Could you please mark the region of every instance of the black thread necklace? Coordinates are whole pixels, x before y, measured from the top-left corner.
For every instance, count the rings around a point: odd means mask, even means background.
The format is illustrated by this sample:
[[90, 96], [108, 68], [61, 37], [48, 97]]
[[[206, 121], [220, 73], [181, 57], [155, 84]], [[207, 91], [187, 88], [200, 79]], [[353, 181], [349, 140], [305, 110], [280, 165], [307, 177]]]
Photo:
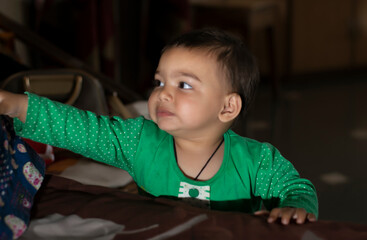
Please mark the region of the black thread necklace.
[[[193, 179], [196, 181], [206, 167], [212, 158], [216, 153], [224, 141], [224, 139], [223, 137], [220, 143], [212, 154], [207, 161], [196, 177]], [[174, 152], [176, 160], [177, 164], [178, 162], [178, 161], [176, 149], [175, 142], [173, 138], [174, 150]]]

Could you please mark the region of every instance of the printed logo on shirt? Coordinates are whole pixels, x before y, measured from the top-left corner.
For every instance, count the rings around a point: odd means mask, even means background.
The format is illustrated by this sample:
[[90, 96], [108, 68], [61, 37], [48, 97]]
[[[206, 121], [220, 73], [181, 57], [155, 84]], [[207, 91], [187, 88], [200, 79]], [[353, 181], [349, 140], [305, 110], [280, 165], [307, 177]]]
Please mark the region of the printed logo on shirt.
[[190, 184], [185, 182], [181, 182], [180, 185], [178, 197], [181, 198], [194, 198], [202, 200], [210, 200], [210, 186], [198, 186]]
[[190, 184], [185, 182], [181, 182], [180, 185], [178, 197], [184, 201], [188, 203], [193, 206], [209, 209], [210, 207], [210, 186], [198, 186]]

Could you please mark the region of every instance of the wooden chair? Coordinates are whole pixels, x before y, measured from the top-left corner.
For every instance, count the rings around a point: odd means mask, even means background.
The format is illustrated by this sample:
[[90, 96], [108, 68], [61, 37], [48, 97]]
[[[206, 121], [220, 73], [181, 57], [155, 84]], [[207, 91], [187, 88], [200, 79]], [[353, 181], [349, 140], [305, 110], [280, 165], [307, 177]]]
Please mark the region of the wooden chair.
[[109, 114], [106, 98], [103, 88], [98, 80], [84, 71], [75, 69], [48, 69], [44, 70], [39, 70], [23, 71], [12, 75], [5, 80], [0, 88], [17, 93], [22, 93], [26, 91], [50, 98], [51, 99], [77, 107], [84, 110], [92, 111], [98, 114], [105, 115]]

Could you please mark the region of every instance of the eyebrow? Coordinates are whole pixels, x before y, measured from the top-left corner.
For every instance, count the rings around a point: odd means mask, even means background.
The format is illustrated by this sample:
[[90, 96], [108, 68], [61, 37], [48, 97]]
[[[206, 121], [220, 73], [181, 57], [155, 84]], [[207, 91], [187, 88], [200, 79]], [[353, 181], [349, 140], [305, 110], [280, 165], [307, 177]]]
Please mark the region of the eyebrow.
[[[180, 76], [187, 77], [191, 78], [197, 81], [201, 82], [200, 78], [198, 77], [194, 74], [188, 72], [180, 71], [176, 73], [175, 72], [174, 77], [175, 77], [179, 76], [180, 78]], [[159, 70], [155, 70], [157, 71], [154, 73], [159, 75], [160, 73], [160, 71]]]
[[194, 74], [186, 72], [178, 72], [178, 75], [191, 78], [200, 82], [201, 81], [199, 77], [198, 77]]

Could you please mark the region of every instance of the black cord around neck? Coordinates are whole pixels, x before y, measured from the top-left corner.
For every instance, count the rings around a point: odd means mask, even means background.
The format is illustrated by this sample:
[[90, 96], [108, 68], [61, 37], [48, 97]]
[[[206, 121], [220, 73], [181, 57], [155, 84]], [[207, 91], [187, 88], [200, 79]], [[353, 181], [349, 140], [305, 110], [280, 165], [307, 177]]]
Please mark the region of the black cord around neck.
[[[196, 177], [193, 179], [196, 181], [206, 167], [210, 161], [216, 153], [224, 141], [224, 139], [223, 137], [220, 143], [212, 154], [207, 161]], [[175, 142], [173, 138], [174, 150], [174, 152], [176, 160], [177, 163], [178, 161], [176, 149]]]

